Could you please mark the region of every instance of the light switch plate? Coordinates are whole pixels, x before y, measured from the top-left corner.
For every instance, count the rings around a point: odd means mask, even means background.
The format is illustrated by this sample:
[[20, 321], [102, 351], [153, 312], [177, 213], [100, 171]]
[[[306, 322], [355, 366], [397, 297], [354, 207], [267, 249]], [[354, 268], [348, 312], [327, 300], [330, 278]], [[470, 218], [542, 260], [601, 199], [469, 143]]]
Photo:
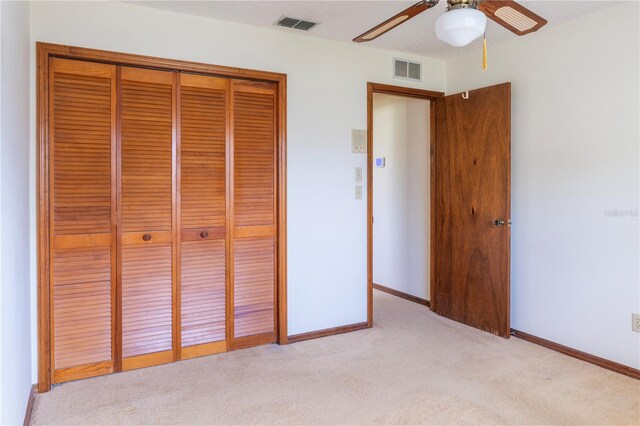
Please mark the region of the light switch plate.
[[385, 157], [379, 157], [375, 158], [375, 167], [378, 168], [384, 168], [386, 163], [386, 161]]
[[352, 129], [352, 136], [351, 145], [352, 153], [362, 153], [367, 154], [367, 131], [365, 130]]
[[362, 186], [360, 185], [356, 185], [355, 188], [355, 199], [362, 199]]
[[362, 181], [362, 167], [356, 167], [355, 170], [355, 181]]

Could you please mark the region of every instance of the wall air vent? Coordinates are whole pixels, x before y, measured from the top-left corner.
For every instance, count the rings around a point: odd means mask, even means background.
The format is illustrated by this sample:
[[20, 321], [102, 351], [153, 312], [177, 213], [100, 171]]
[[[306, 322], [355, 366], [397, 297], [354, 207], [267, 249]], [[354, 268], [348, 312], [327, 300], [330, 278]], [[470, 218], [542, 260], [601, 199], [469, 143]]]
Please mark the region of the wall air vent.
[[275, 24], [275, 25], [283, 27], [296, 29], [304, 31], [308, 31], [318, 25], [318, 23], [309, 21], [301, 20], [296, 18], [292, 18], [283, 16]]
[[393, 77], [396, 78], [411, 80], [416, 81], [422, 81], [421, 68], [421, 63], [409, 61], [404, 59], [393, 58]]

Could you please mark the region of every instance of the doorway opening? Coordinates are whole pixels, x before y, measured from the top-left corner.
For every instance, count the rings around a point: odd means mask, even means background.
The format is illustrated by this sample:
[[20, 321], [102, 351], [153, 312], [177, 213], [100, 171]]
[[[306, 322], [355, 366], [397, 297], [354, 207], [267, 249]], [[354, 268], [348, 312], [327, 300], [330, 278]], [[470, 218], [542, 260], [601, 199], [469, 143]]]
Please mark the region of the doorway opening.
[[431, 231], [432, 187], [431, 170], [434, 127], [434, 101], [443, 93], [401, 87], [368, 83], [368, 124], [367, 177], [368, 183], [367, 230], [368, 320], [369, 326], [373, 326], [373, 289], [380, 290], [434, 308], [431, 304], [431, 264], [432, 252]]

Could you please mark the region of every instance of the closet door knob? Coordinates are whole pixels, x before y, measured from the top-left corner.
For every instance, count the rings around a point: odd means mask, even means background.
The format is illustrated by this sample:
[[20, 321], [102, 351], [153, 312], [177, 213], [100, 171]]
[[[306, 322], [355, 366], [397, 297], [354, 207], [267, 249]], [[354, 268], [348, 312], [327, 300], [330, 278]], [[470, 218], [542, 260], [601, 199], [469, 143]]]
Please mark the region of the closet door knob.
[[203, 238], [203, 239], [208, 237], [208, 233], [207, 231], [203, 231], [200, 233], [200, 237]]
[[152, 237], [151, 234], [147, 233], [143, 235], [142, 239], [145, 241], [150, 241]]

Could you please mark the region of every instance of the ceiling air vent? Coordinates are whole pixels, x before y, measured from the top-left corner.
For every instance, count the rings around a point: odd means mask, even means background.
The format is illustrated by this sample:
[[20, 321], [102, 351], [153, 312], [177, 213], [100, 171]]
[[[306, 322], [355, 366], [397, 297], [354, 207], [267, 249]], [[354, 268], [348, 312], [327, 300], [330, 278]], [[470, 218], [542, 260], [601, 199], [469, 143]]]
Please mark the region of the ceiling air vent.
[[282, 16], [275, 24], [275, 25], [283, 27], [296, 29], [304, 31], [308, 31], [318, 25], [319, 23], [302, 20], [295, 18], [286, 17]]
[[422, 81], [421, 70], [421, 63], [406, 60], [393, 58], [393, 74], [394, 78], [406, 79], [416, 81]]

